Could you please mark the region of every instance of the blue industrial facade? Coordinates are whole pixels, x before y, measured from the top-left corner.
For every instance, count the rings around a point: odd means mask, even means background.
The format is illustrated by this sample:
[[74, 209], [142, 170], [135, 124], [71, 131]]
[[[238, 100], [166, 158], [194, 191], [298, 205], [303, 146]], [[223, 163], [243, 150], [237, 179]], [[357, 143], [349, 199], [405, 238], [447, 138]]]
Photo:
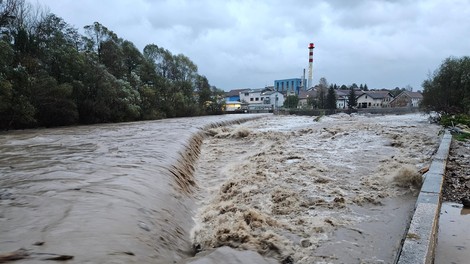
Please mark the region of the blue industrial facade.
[[294, 93], [298, 95], [301, 88], [302, 83], [302, 79], [300, 78], [293, 78], [291, 79], [275, 80], [274, 83], [274, 89], [279, 92], [285, 94], [290, 93]]

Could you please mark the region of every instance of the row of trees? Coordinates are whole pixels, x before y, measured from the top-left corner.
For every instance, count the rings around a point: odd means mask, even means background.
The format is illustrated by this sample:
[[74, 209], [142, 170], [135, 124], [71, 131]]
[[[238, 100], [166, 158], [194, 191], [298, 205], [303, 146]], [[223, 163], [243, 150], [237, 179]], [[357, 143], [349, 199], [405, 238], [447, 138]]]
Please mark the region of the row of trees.
[[423, 100], [421, 106], [428, 111], [437, 111], [446, 114], [465, 114], [470, 115], [470, 57], [465, 56], [460, 58], [450, 57], [445, 59], [438, 69], [423, 82]]
[[354, 83], [348, 87], [349, 86], [343, 85], [339, 86], [335, 84], [328, 84], [326, 78], [322, 77], [319, 82], [317, 89], [317, 93], [316, 97], [309, 97], [307, 104], [315, 109], [324, 109], [333, 110], [337, 108], [337, 103], [336, 105], [337, 97], [336, 90], [349, 90], [348, 103], [348, 108], [350, 109], [356, 106], [357, 102], [356, 96], [356, 90], [361, 90], [368, 91], [367, 84], [358, 86]]
[[0, 0], [0, 129], [23, 128], [42, 126], [51, 126], [144, 120], [171, 117], [199, 115], [219, 112], [221, 108], [215, 98], [224, 92], [210, 85], [206, 77], [198, 73], [197, 65], [184, 55], [175, 55], [165, 48], [152, 44], [146, 46], [141, 53], [132, 42], [118, 37], [115, 33], [98, 22], [85, 26], [85, 34], [81, 35], [78, 31], [59, 17], [27, 3], [23, 0]]

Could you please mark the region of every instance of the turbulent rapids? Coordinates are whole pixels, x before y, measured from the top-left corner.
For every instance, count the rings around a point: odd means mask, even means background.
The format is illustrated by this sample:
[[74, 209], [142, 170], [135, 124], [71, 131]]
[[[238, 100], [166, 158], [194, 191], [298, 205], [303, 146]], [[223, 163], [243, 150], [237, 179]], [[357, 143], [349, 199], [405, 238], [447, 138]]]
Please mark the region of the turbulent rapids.
[[15, 253], [25, 263], [62, 257], [76, 263], [217, 263], [222, 259], [227, 263], [312, 263], [319, 262], [342, 263], [389, 263], [393, 260], [412, 211], [420, 178], [418, 170], [427, 166], [439, 140], [439, 127], [427, 123], [424, 116], [416, 114], [399, 116], [360, 116], [338, 115], [321, 118], [319, 122], [311, 117], [260, 115], [234, 115], [214, 117], [174, 119], [160, 121], [9, 132], [0, 134], [0, 257]]
[[76, 263], [171, 263], [192, 255], [189, 232], [193, 224], [192, 216], [194, 202], [190, 195], [195, 185], [193, 164], [197, 158], [202, 141], [202, 132], [212, 127], [236, 123], [263, 116], [257, 115], [232, 115], [197, 118], [187, 118], [145, 122], [6, 132], [0, 135], [0, 253], [4, 256], [14, 252], [24, 257], [23, 261], [32, 263], [56, 256], [71, 256]]

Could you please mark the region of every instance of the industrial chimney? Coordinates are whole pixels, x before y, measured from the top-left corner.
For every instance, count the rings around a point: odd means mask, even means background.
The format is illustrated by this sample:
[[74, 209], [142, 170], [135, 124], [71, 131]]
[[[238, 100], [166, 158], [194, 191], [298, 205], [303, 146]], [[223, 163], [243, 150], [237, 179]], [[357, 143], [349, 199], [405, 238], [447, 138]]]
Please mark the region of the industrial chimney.
[[309, 61], [308, 78], [307, 87], [305, 88], [309, 89], [313, 86], [312, 84], [313, 66], [313, 55], [314, 43], [310, 43], [308, 48], [309, 50]]

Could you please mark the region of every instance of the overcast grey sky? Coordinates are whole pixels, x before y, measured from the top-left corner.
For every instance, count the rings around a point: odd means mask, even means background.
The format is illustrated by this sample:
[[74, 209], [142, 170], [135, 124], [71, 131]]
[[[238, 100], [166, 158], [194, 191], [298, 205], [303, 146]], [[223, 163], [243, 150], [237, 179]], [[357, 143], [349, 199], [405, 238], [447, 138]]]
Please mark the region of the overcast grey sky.
[[226, 90], [241, 88], [259, 88], [273, 84], [275, 79], [297, 78], [301, 76], [303, 68], [308, 68], [308, 43], [315, 42], [313, 74], [314, 84], [323, 76], [331, 83], [341, 84], [366, 83], [369, 88], [388, 88], [412, 86], [415, 91], [421, 89], [421, 83], [446, 57], [470, 55], [470, 0], [318, 0], [268, 0], [264, 1], [246, 0], [118, 0], [37, 0], [43, 5], [70, 24], [80, 29], [96, 21], [104, 25], [124, 39], [131, 40], [141, 51], [146, 44], [154, 43], [169, 50], [174, 54], [183, 53], [198, 65], [200, 74], [207, 76], [211, 84]]

